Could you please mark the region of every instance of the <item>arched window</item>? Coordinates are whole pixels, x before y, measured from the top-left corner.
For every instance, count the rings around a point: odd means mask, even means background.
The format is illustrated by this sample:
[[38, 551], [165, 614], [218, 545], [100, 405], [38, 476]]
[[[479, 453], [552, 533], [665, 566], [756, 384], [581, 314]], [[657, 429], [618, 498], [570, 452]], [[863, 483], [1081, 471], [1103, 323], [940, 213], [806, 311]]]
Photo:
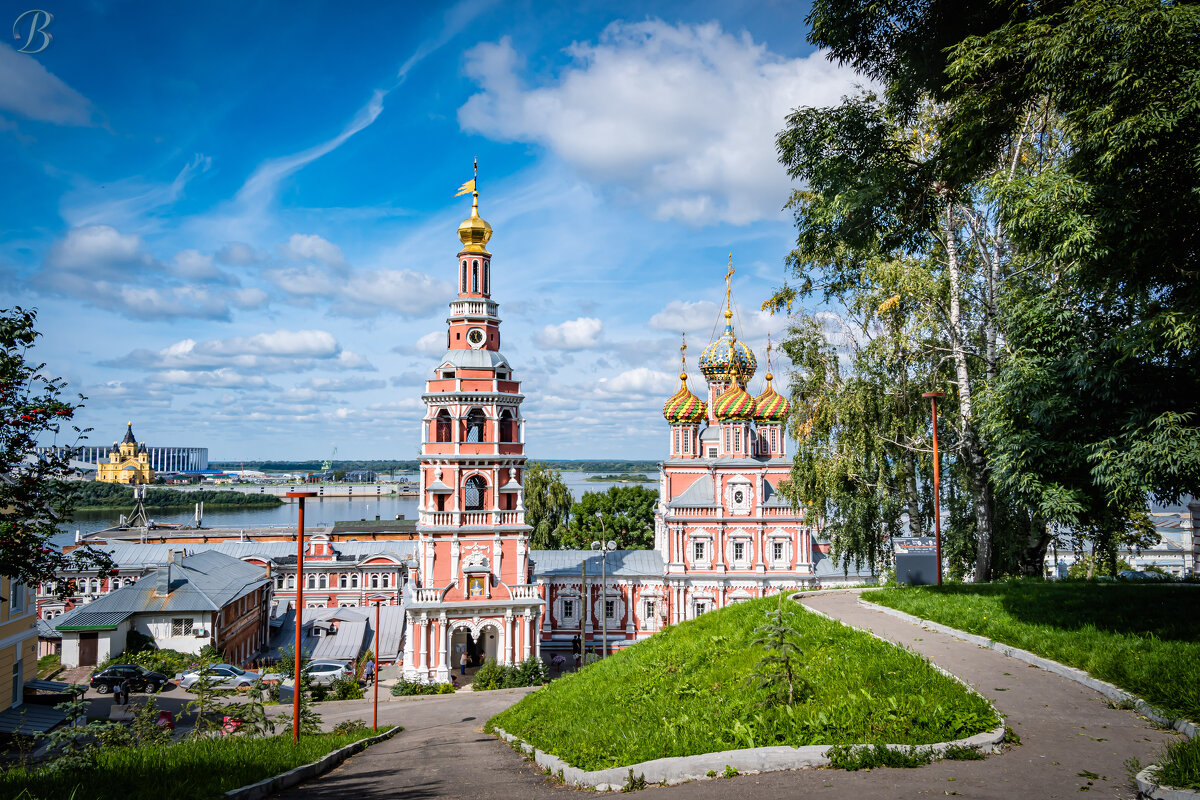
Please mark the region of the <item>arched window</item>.
[[339, 578], [339, 588], [348, 588], [348, 576], [345, 574], [341, 574]]
[[503, 409], [500, 415], [500, 441], [507, 443], [516, 441], [516, 424], [513, 413], [508, 409]]
[[390, 574], [385, 572], [382, 576], [381, 583], [382, 588], [390, 588]]
[[483, 266], [483, 293], [488, 294], [490, 290], [490, 271], [489, 262], [485, 259]]
[[467, 431], [466, 442], [471, 443], [486, 442], [485, 429], [485, 416], [482, 410], [478, 408], [473, 408], [468, 414], [466, 422]]
[[379, 588], [379, 575], [372, 573], [370, 579], [370, 588], [375, 589]]
[[316, 578], [315, 574], [309, 574], [307, 577], [307, 588], [312, 589], [316, 589]]
[[357, 573], [351, 575], [351, 588], [355, 588], [355, 589], [359, 588], [359, 576]]
[[327, 575], [321, 574], [319, 577], [319, 583], [318, 588], [323, 589], [328, 588], [328, 580]]
[[472, 286], [471, 291], [475, 293], [479, 293], [479, 263], [477, 259], [472, 262]]
[[467, 478], [464, 487], [464, 502], [465, 510], [470, 511], [476, 511], [485, 509], [487, 485], [484, 479], [481, 476], [475, 475]]
[[289, 575], [286, 582], [287, 586], [287, 589], [295, 589], [295, 575]]
[[461, 264], [461, 291], [466, 294], [467, 291], [467, 261], [464, 259]]
[[448, 442], [452, 441], [452, 423], [450, 415], [446, 409], [441, 409], [436, 416], [435, 429], [435, 442]]

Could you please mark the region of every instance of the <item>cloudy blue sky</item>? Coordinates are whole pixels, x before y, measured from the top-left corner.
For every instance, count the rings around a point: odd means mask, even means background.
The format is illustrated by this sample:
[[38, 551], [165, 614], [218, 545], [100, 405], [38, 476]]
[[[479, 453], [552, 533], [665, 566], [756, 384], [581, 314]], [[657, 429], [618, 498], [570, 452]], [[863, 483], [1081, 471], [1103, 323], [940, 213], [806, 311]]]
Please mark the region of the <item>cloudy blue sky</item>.
[[0, 272], [4, 302], [38, 307], [43, 335], [37, 355], [88, 399], [81, 421], [100, 445], [122, 435], [126, 419], [151, 444], [208, 446], [212, 459], [325, 458], [336, 444], [340, 458], [412, 458], [417, 450], [422, 383], [442, 351], [446, 304], [452, 294], [457, 224], [469, 211], [468, 199], [451, 197], [479, 156], [482, 214], [495, 228], [493, 296], [501, 305], [506, 352], [524, 383], [528, 452], [543, 458], [661, 458], [667, 441], [660, 408], [677, 383], [679, 330], [689, 332], [691, 371], [719, 316], [727, 252], [733, 252], [741, 331], [762, 358], [766, 335], [787, 325], [755, 310], [784, 277], [783, 260], [794, 237], [784, 204], [791, 184], [774, 157], [773, 138], [791, 107], [833, 104], [860, 80], [805, 43], [804, 3], [356, 3], [3, 2], [5, 31], [28, 8], [53, 12], [53, 45], [36, 55], [20, 53], [21, 38], [0, 46]]

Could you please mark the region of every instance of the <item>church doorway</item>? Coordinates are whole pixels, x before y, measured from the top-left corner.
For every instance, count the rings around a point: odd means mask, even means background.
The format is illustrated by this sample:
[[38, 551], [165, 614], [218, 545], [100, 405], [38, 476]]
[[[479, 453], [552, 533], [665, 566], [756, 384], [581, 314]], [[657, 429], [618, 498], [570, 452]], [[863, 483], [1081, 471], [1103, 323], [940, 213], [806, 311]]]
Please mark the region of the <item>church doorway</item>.
[[465, 624], [455, 628], [450, 637], [450, 657], [449, 662], [455, 674], [462, 675], [462, 655], [467, 655], [466, 674], [471, 675], [477, 667], [481, 665], [481, 657], [485, 655], [488, 660], [497, 661], [500, 651], [499, 627], [490, 623], [484, 623], [478, 634], [473, 636], [471, 631]]

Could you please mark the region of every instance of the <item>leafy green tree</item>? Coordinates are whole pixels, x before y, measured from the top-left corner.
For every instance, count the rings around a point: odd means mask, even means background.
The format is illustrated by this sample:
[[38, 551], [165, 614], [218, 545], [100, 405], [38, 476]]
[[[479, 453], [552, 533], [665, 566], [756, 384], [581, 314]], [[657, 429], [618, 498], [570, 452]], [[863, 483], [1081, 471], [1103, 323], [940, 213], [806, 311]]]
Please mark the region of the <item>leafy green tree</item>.
[[[65, 554], [49, 542], [59, 532], [58, 523], [70, 520], [74, 505], [61, 480], [73, 474], [69, 455], [38, 457], [33, 450], [37, 445], [55, 443], [82, 403], [64, 400], [66, 385], [61, 379], [47, 376], [44, 364], [30, 361], [31, 351], [40, 335], [35, 328], [37, 311], [18, 307], [0, 310], [0, 573], [28, 585], [41, 584], [55, 588], [60, 595], [69, 593], [70, 585], [56, 576], [63, 573], [98, 570], [103, 573], [115, 568], [109, 556], [86, 545]], [[87, 431], [71, 426], [74, 434], [67, 446], [75, 447]]]
[[[1200, 227], [1200, 142], [1194, 133], [1200, 126], [1200, 49], [1200, 8], [1192, 3], [1163, 3], [1156, 0], [1058, 0], [1044, 4], [1012, 0], [964, 0], [951, 6], [929, 0], [817, 0], [812, 8], [810, 39], [883, 84], [889, 114], [904, 124], [916, 119], [928, 97], [944, 108], [928, 158], [910, 163], [895, 158], [871, 194], [883, 209], [903, 208], [913, 224], [889, 231], [881, 240], [885, 249], [905, 247], [914, 231], [932, 228], [939, 212], [934, 196], [960, 197], [989, 174], [1016, 137], [1027, 139], [1022, 157], [1056, 151], [1043, 170], [992, 185], [997, 211], [1013, 247], [1026, 253], [1026, 268], [1008, 275], [996, 307], [1008, 323], [1003, 342], [1008, 364], [997, 373], [980, 409], [994, 484], [1024, 505], [1041, 542], [1050, 523], [1078, 527], [1095, 537], [1099, 549], [1112, 554], [1121, 537], [1135, 536], [1147, 494], [1169, 501], [1200, 489], [1200, 427], [1194, 400], [1200, 387]], [[872, 231], [870, 204], [861, 204], [860, 232]], [[880, 127], [865, 123], [861, 130], [879, 138]], [[1047, 121], [1027, 136], [1029, 119]]]
[[658, 500], [658, 492], [641, 486], [615, 486], [604, 492], [586, 492], [571, 508], [570, 526], [559, 537], [559, 545], [584, 550], [594, 541], [605, 539], [616, 541], [619, 549], [652, 549], [654, 544], [654, 515]]
[[533, 528], [530, 539], [531, 549], [551, 549], [557, 547], [557, 543], [567, 526], [572, 504], [572, 497], [570, 491], [562, 479], [561, 472], [547, 467], [544, 463], [530, 461], [524, 472], [524, 498], [526, 523]]

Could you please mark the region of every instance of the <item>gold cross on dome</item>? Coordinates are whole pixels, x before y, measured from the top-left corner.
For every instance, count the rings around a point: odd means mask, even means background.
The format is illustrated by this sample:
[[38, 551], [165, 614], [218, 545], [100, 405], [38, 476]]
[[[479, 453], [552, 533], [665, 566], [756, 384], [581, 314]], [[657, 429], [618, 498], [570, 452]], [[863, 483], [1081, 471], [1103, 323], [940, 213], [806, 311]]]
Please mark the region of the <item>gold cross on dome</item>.
[[731, 301], [731, 279], [735, 272], [735, 270], [732, 264], [732, 253], [729, 253], [729, 259], [728, 270], [725, 276], [727, 303]]

